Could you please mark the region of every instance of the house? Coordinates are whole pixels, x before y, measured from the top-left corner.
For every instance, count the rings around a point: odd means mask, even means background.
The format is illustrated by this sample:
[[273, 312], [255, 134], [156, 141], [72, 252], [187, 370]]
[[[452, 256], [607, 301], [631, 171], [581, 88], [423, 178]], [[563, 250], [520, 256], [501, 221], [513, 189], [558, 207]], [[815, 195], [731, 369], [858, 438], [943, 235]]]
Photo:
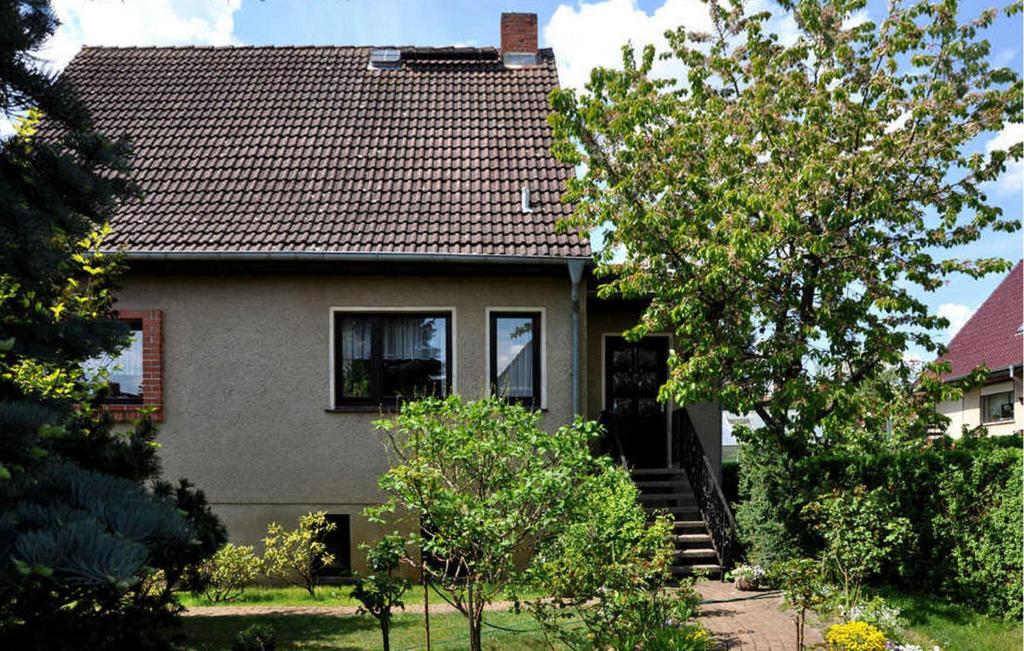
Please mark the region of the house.
[[949, 418], [946, 434], [959, 437], [963, 431], [983, 427], [993, 436], [1024, 432], [1024, 385], [1021, 380], [1024, 369], [1024, 275], [1021, 268], [1024, 262], [1018, 261], [1012, 270], [954, 337], [949, 344], [947, 352], [938, 359], [949, 362], [951, 369], [941, 377], [948, 382], [960, 379], [982, 365], [987, 367], [988, 373], [982, 386], [966, 391], [961, 399], [940, 403], [938, 411]]
[[682, 468], [700, 468], [696, 481], [713, 483], [720, 457], [720, 411], [715, 404], [690, 405], [685, 413], [656, 401], [671, 343], [667, 335], [627, 343], [620, 334], [637, 321], [642, 305], [598, 300], [590, 288], [591, 249], [586, 241], [555, 226], [572, 209], [560, 199], [572, 170], [551, 155], [548, 95], [559, 84], [553, 53], [538, 47], [536, 14], [503, 14], [500, 47], [280, 47], [84, 48], [66, 70], [106, 134], [129, 134], [135, 146], [134, 173], [145, 197], [118, 209], [108, 247], [124, 251], [129, 268], [116, 307], [135, 332], [135, 343], [114, 362], [112, 414], [127, 423], [148, 407], [161, 424], [162, 458], [167, 476], [187, 476], [203, 489], [235, 541], [259, 541], [269, 520], [290, 523], [309, 510], [325, 510], [340, 526], [330, 544], [339, 557], [339, 572], [362, 567], [357, 545], [379, 534], [360, 514], [379, 499], [377, 477], [388, 468], [384, 448], [371, 423], [403, 396], [454, 393], [473, 399], [495, 390], [542, 411], [544, 428], [557, 428], [578, 414], [605, 419], [616, 438], [606, 446], [637, 471], [648, 505], [669, 507], [680, 521], [680, 558], [691, 564], [717, 566], [725, 544], [714, 547]]

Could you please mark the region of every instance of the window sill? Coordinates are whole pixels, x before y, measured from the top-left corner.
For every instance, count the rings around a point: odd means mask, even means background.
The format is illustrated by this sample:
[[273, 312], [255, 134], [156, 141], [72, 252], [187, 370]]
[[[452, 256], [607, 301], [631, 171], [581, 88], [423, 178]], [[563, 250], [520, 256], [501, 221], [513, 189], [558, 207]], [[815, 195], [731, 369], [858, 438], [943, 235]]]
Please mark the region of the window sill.
[[131, 404], [121, 403], [104, 403], [100, 407], [110, 414], [112, 420], [116, 423], [133, 423], [139, 420], [145, 416], [155, 423], [162, 423], [164, 419], [162, 406], [157, 404], [135, 403]]
[[1006, 419], [997, 420], [989, 421], [983, 421], [981, 426], [1013, 424], [1016, 421], [1012, 418], [1008, 418]]
[[331, 408], [324, 409], [326, 413], [374, 413], [385, 414], [397, 412], [397, 407], [393, 405], [341, 405]]

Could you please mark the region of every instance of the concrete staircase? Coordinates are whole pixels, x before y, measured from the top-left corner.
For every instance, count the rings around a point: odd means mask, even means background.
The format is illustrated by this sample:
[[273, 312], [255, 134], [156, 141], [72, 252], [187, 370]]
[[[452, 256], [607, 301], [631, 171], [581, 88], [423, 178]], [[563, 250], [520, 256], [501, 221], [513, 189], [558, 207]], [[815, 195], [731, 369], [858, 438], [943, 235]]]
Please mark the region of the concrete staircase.
[[673, 574], [679, 576], [701, 572], [720, 579], [723, 571], [719, 554], [714, 547], [713, 540], [697, 506], [697, 502], [684, 470], [676, 468], [647, 468], [631, 470], [632, 477], [640, 492], [641, 503], [651, 512], [667, 512], [674, 521], [673, 537], [676, 548], [676, 558], [672, 568]]

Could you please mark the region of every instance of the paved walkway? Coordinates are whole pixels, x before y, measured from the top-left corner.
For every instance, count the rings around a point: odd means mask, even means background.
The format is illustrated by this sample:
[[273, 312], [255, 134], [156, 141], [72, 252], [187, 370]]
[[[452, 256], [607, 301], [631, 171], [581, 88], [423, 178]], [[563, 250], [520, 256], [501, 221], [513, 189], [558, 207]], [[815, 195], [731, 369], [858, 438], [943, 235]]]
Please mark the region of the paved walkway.
[[[706, 602], [701, 606], [700, 620], [713, 634], [723, 649], [751, 651], [796, 651], [796, 627], [791, 614], [781, 609], [782, 598], [778, 591], [756, 592], [743, 592], [736, 589], [733, 584], [716, 581], [703, 581], [696, 586]], [[805, 630], [806, 646], [812, 647], [823, 642], [820, 632], [807, 626]]]

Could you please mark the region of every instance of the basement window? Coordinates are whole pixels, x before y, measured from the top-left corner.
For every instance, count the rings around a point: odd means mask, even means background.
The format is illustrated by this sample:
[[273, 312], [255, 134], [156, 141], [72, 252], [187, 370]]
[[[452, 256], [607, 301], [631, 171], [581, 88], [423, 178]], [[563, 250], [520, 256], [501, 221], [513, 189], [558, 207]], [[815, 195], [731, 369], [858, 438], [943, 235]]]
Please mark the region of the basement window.
[[335, 524], [335, 529], [324, 536], [322, 541], [326, 547], [326, 551], [335, 557], [332, 564], [320, 570], [317, 576], [324, 577], [341, 577], [350, 576], [352, 571], [351, 556], [351, 518], [349, 514], [326, 514], [326, 521]]
[[1013, 390], [986, 395], [982, 397], [982, 419], [983, 423], [987, 423], [1011, 420], [1014, 418]]

